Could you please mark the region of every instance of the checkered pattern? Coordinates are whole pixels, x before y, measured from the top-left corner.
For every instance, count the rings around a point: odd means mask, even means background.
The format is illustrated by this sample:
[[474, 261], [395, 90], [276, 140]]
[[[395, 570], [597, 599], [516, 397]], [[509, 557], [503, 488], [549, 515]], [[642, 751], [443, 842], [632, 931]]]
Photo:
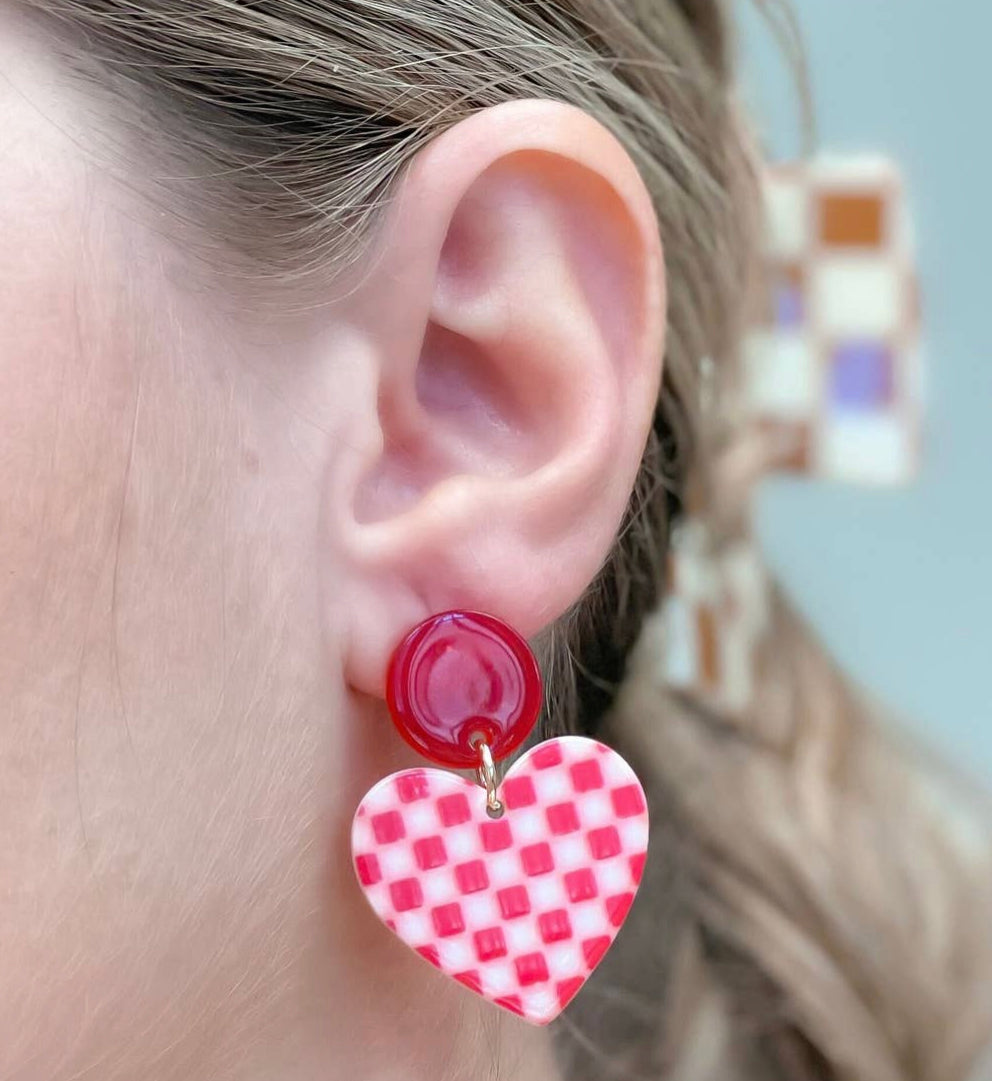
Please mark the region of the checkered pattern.
[[691, 520], [680, 522], [673, 535], [669, 560], [666, 596], [660, 612], [659, 641], [656, 655], [662, 658], [665, 683], [691, 692], [712, 707], [728, 714], [741, 714], [753, 704], [760, 653], [769, 625], [769, 584], [758, 547], [746, 535], [733, 545], [724, 545], [715, 551], [703, 522]]
[[379, 781], [363, 799], [353, 822], [352, 845], [357, 877], [371, 905], [385, 924], [427, 961], [474, 992], [533, 1023], [546, 1024], [561, 1012], [611, 945], [632, 904], [642, 875], [648, 840], [648, 814], [643, 790], [630, 767], [618, 754], [593, 739], [564, 737], [545, 742], [527, 753], [510, 769], [498, 792], [507, 810], [499, 820], [487, 817], [485, 790], [458, 775], [431, 769], [406, 770]]
[[834, 480], [873, 484], [902, 483], [912, 478], [918, 469], [921, 420], [921, 375], [918, 298], [912, 231], [900, 175], [894, 164], [878, 155], [822, 156], [806, 163], [774, 165], [766, 174], [766, 253], [771, 289], [770, 303], [748, 337], [745, 350], [747, 389], [753, 416], [767, 429], [790, 436], [780, 469]]
[[[783, 437], [784, 451], [771, 468], [836, 481], [883, 485], [911, 481], [919, 468], [922, 419], [922, 379], [919, 304], [912, 223], [898, 166], [881, 156], [860, 155], [823, 155], [806, 162], [771, 165], [764, 178], [766, 213], [765, 255], [771, 295], [744, 343], [747, 418], [760, 430]], [[704, 520], [689, 515], [678, 524], [672, 536], [666, 597], [659, 613], [647, 621], [643, 634], [655, 635], [666, 684], [689, 692], [726, 716], [745, 715], [755, 731], [766, 722], [754, 699], [772, 644], [768, 636], [770, 588], [757, 542], [746, 529], [734, 544], [715, 543]], [[703, 364], [702, 378], [714, 378], [715, 366]]]

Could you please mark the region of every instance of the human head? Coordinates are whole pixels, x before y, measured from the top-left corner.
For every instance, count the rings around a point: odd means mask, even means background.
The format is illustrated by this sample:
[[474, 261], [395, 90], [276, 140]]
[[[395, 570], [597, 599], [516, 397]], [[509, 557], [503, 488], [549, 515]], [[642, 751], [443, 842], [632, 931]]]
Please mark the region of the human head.
[[0, 164], [4, 401], [0, 404], [5, 726], [0, 748], [0, 924], [5, 962], [0, 975], [0, 1064], [18, 1078], [188, 1078], [437, 1076], [439, 1047], [452, 1074], [474, 1076], [495, 1060], [514, 1079], [546, 1067], [545, 1048], [396, 950], [359, 902], [347, 863], [347, 818], [369, 783], [408, 758], [380, 708], [387, 650], [407, 627], [437, 609], [472, 605], [506, 617], [538, 644], [550, 695], [545, 725], [594, 730], [662, 579], [669, 523], [708, 447], [696, 413], [702, 362], [731, 383], [753, 220], [751, 163], [731, 96], [726, 17], [708, 0], [638, 3], [405, 0], [393, 3], [8, 0], [0, 9], [4, 127]]
[[[6, 855], [5, 880], [21, 882], [3, 922], [18, 929], [5, 999], [21, 1001], [7, 1044], [82, 1068], [117, 1046], [124, 1071], [155, 1055], [162, 1071], [230, 1067], [247, 1023], [278, 1032], [289, 962], [303, 946], [300, 906], [342, 903], [341, 824], [366, 784], [402, 755], [378, 708], [387, 653], [404, 629], [436, 610], [460, 605], [496, 612], [539, 641], [556, 725], [590, 727], [605, 703], [582, 658], [611, 679], [656, 595], [669, 512], [680, 497], [697, 363], [730, 343], [744, 232], [736, 190], [747, 183], [746, 162], [725, 96], [722, 26], [708, 6], [664, 5], [646, 25], [506, 2], [446, 10], [443, 5], [218, 4], [186, 9], [163, 3], [56, 3], [3, 7], [8, 143], [4, 161], [6, 380], [6, 541], [10, 739], [45, 775], [23, 769], [9, 792], [16, 847]], [[36, 1046], [39, 1018], [79, 1040]], [[406, 996], [422, 976], [382, 959]], [[324, 928], [326, 954], [347, 967], [349, 947]], [[192, 1058], [195, 1010], [202, 1011], [206, 1050]], [[189, 1008], [169, 1007], [175, 979], [187, 986]], [[373, 937], [358, 916], [338, 937]], [[42, 994], [22, 995], [26, 970]]]

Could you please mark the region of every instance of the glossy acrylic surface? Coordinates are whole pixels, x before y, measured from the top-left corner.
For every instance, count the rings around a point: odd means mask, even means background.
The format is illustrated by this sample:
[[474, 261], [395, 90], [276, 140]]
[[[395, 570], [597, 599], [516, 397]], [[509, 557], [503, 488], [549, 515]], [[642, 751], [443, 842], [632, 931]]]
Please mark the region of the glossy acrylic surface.
[[541, 710], [542, 690], [539, 668], [527, 642], [503, 621], [481, 613], [450, 611], [433, 616], [413, 629], [394, 652], [387, 677], [387, 699], [392, 717], [403, 738], [430, 761], [456, 768], [474, 768], [480, 763], [475, 741], [481, 737], [488, 743], [495, 761], [508, 756], [528, 736]]
[[427, 768], [405, 770], [384, 779], [369, 791], [357, 811], [352, 830], [353, 859], [358, 880], [370, 904], [388, 928], [433, 966], [489, 1001], [538, 1025], [555, 1018], [579, 990], [615, 939], [634, 900], [642, 875], [648, 841], [648, 812], [644, 792], [630, 766], [613, 750], [594, 740], [570, 735], [544, 742], [523, 755], [508, 772], [498, 791], [506, 809], [498, 820], [487, 816], [485, 789], [455, 774]]

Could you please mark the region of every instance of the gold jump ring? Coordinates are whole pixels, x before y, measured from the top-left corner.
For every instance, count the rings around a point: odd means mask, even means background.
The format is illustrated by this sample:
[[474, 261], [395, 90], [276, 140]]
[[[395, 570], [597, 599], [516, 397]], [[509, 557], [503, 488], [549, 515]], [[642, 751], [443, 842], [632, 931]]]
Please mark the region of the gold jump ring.
[[504, 811], [504, 806], [498, 797], [498, 776], [489, 745], [483, 740], [478, 743], [477, 747], [480, 757], [480, 764], [477, 770], [478, 782], [486, 789], [487, 797], [487, 814], [492, 818], [500, 818]]

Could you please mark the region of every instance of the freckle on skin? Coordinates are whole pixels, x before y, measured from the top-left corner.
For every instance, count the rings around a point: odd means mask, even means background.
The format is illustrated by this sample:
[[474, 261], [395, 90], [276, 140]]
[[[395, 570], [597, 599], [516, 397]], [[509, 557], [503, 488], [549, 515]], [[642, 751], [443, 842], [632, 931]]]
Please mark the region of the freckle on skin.
[[258, 474], [260, 462], [258, 454], [252, 450], [247, 450], [243, 452], [242, 460], [245, 471], [253, 475]]

